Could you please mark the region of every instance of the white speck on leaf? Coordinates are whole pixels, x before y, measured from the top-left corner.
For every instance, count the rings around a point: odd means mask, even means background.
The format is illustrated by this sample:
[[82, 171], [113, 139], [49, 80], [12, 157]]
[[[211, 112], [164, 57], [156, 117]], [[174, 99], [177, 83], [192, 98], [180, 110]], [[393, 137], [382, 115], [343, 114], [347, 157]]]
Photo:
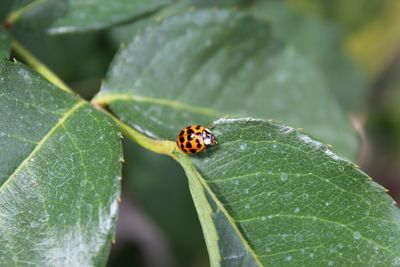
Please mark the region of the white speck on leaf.
[[300, 210], [301, 209], [297, 207], [294, 209], [294, 213], [298, 213]]
[[29, 73], [25, 69], [21, 69], [18, 71], [19, 75], [21, 75], [25, 82], [29, 83], [30, 84], [32, 83], [32, 79]]
[[358, 240], [362, 237], [361, 236], [360, 232], [357, 231], [353, 233], [353, 235], [354, 239]]
[[240, 149], [243, 150], [245, 150], [247, 147], [247, 143], [241, 143], [240, 145]]
[[330, 150], [328, 149], [327, 149], [323, 152], [325, 152], [325, 154], [334, 160], [338, 161], [339, 159], [340, 161], [340, 157], [338, 156]]
[[280, 177], [281, 181], [287, 181], [288, 179], [288, 175], [286, 173], [282, 173]]

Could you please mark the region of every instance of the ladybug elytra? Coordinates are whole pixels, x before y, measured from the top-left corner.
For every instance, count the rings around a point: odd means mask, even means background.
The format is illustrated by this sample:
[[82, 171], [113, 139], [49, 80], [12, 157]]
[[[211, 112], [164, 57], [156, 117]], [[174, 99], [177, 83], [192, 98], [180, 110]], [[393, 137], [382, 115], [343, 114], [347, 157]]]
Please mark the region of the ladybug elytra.
[[187, 154], [191, 154], [200, 152], [204, 150], [209, 146], [216, 145], [217, 141], [211, 131], [201, 125], [192, 125], [183, 129], [176, 138], [176, 143], [180, 150]]

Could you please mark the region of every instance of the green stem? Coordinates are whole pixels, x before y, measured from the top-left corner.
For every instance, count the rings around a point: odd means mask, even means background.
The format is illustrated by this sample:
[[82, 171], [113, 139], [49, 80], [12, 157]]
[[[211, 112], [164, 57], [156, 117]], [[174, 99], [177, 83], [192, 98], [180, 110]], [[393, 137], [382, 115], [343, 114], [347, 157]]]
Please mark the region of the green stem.
[[147, 149], [156, 153], [163, 154], [170, 156], [175, 159], [177, 159], [176, 151], [176, 146], [175, 142], [170, 141], [166, 140], [156, 140], [146, 136], [142, 134], [128, 125], [113, 116], [107, 112], [105, 112], [109, 115], [111, 115], [120, 128], [124, 135], [135, 141], [137, 143]]
[[11, 12], [7, 17], [5, 21], [11, 25], [18, 21], [18, 20], [27, 10], [32, 9], [41, 4], [41, 3], [47, 1], [45, 0], [37, 0], [32, 2], [27, 5], [20, 8]]
[[14, 51], [20, 55], [31, 67], [43, 76], [53, 84], [65, 91], [72, 93], [72, 90], [54, 73], [46, 66], [41, 62], [16, 40], [12, 40], [11, 45]]

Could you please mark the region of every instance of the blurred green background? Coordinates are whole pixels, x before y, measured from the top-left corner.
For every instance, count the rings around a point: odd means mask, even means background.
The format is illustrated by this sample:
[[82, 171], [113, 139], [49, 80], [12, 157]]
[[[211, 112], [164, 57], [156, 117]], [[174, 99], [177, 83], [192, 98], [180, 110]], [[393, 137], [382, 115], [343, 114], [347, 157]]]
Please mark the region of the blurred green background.
[[[314, 60], [323, 62], [329, 83], [334, 84], [337, 91], [332, 92], [346, 111], [360, 137], [358, 163], [364, 171], [385, 187], [396, 200], [400, 200], [400, 2], [393, 0], [362, 0], [344, 1], [289, 0], [285, 1], [269, 1], [265, 9], [252, 10], [252, 5], [258, 1], [193, 1], [189, 3], [177, 3], [177, 9], [195, 5], [199, 8], [213, 8], [217, 5], [221, 8], [245, 8], [259, 17], [266, 17], [276, 24], [276, 29], [287, 28], [281, 38], [297, 44]], [[151, 153], [128, 140], [124, 140], [125, 161], [123, 177], [123, 193], [120, 219], [117, 228], [117, 241], [112, 250], [108, 266], [208, 266], [208, 258], [201, 230], [183, 171], [178, 164], [169, 158]], [[141, 26], [140, 20], [109, 29], [79, 34], [51, 35], [29, 29], [12, 31], [12, 35], [59, 76], [79, 94], [89, 100], [96, 94], [109, 64], [119, 47], [129, 40]], [[0, 17], [3, 21], [9, 9], [25, 1], [1, 0], [0, 5]], [[339, 68], [343, 60], [355, 66], [350, 72]], [[346, 75], [358, 75], [354, 83], [347, 83]], [[342, 59], [330, 51], [342, 49]], [[301, 30], [296, 29], [297, 25], [301, 25]], [[20, 60], [16, 54], [10, 55]]]

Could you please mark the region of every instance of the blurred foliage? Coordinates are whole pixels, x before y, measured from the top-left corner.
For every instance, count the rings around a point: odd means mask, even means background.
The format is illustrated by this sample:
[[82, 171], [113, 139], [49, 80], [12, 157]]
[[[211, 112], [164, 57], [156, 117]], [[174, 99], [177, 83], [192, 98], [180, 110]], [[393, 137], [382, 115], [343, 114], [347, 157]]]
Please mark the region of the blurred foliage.
[[346, 0], [328, 1], [304, 0], [287, 0], [288, 3], [307, 12], [313, 13], [329, 19], [338, 23], [346, 32], [350, 34], [357, 31], [369, 22], [382, 14], [387, 5], [392, 0], [356, 0], [350, 1]]
[[346, 45], [349, 52], [359, 64], [359, 66], [369, 75], [371, 83], [382, 72], [399, 50], [400, 40], [400, 2], [393, 0], [363, 0], [345, 1], [347, 0], [331, 1], [301, 0], [286, 0], [289, 4], [301, 10], [307, 14], [314, 14], [327, 19], [341, 27], [346, 34]]
[[366, 129], [369, 139], [369, 153], [367, 154], [365, 162], [362, 162], [362, 167], [373, 177], [388, 189], [390, 194], [398, 201], [400, 201], [400, 60], [398, 59], [389, 69], [375, 84], [371, 93], [369, 118], [366, 125]]

